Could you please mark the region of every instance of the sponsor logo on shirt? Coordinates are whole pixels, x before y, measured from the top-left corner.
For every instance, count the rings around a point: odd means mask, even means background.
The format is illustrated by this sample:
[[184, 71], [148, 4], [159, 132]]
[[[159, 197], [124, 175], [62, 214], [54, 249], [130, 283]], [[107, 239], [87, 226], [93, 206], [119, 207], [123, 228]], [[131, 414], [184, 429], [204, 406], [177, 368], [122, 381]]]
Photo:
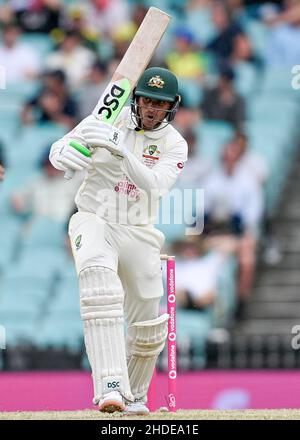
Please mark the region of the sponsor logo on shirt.
[[117, 184], [114, 189], [118, 194], [122, 194], [126, 196], [132, 201], [138, 201], [140, 197], [140, 192], [138, 188], [131, 182], [127, 176], [125, 176], [125, 178], [117, 183]]
[[81, 239], [82, 241], [82, 235], [78, 235], [75, 241], [76, 252], [77, 251], [81, 248], [82, 244]]
[[183, 162], [179, 162], [178, 164], [177, 162], [177, 168], [179, 169], [183, 169], [184, 165], [184, 163]]

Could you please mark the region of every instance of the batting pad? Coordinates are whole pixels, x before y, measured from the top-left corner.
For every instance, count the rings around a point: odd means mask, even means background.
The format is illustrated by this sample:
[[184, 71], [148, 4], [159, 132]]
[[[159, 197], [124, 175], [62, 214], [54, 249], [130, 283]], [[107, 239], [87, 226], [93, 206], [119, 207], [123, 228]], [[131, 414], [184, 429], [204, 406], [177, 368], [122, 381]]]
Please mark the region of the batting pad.
[[118, 391], [128, 400], [132, 401], [126, 361], [123, 306], [124, 294], [120, 279], [116, 273], [110, 269], [98, 266], [85, 269], [81, 271], [79, 276], [80, 294], [80, 305], [81, 315], [84, 325], [84, 335], [87, 353], [92, 370], [94, 389], [94, 404], [98, 404], [99, 400], [108, 393], [112, 391]]
[[132, 393], [135, 399], [139, 399], [146, 396], [150, 383], [158, 356], [164, 348], [168, 330], [167, 325], [169, 317], [169, 314], [164, 314], [159, 317], [152, 320], [135, 323], [129, 326], [126, 341], [127, 355], [128, 371]]

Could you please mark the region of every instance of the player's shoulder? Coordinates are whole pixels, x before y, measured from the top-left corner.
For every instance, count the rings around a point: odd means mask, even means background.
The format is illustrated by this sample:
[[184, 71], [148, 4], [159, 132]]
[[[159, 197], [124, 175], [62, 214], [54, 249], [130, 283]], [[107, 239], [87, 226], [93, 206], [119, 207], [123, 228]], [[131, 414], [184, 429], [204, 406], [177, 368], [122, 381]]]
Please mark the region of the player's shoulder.
[[186, 141], [182, 135], [173, 125], [169, 124], [166, 128], [168, 129], [168, 131], [167, 135], [173, 139], [175, 139], [179, 142], [187, 144], [186, 143]]

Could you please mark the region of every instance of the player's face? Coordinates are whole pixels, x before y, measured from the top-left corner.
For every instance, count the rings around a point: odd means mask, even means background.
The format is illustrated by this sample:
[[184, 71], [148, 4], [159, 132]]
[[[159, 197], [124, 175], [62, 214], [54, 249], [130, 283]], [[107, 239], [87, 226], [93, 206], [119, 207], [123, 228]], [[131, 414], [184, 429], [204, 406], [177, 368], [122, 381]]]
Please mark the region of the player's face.
[[171, 107], [171, 102], [161, 101], [145, 97], [140, 97], [138, 101], [139, 107], [139, 115], [141, 119], [142, 124], [142, 128], [146, 130], [152, 130], [162, 122], [166, 116], [167, 112]]

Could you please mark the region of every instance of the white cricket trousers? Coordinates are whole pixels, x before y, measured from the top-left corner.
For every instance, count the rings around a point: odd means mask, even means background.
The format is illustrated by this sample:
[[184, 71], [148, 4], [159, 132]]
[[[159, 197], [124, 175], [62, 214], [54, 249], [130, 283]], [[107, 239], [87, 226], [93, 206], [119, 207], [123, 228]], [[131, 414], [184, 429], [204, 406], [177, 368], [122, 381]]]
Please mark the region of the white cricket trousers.
[[163, 233], [152, 225], [140, 226], [109, 224], [93, 213], [83, 212], [77, 212], [71, 217], [69, 225], [69, 233], [77, 274], [89, 267], [100, 266], [108, 268], [114, 271], [119, 275], [125, 293], [124, 306], [124, 314], [128, 326], [134, 323], [157, 318], [159, 314], [159, 305], [160, 299], [163, 294], [163, 288], [160, 255], [165, 238]]

